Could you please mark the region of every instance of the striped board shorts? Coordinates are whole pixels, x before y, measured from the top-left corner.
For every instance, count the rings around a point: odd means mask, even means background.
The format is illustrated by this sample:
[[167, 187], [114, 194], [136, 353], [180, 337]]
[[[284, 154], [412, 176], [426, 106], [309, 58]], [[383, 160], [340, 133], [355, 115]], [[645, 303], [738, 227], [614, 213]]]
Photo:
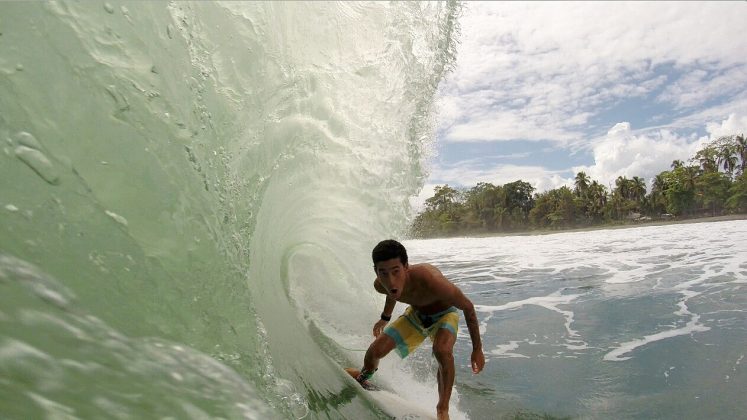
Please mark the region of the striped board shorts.
[[459, 317], [456, 307], [451, 307], [441, 312], [430, 315], [425, 315], [420, 313], [411, 307], [408, 307], [403, 315], [385, 328], [383, 332], [394, 340], [396, 345], [395, 349], [402, 359], [413, 351], [428, 337], [433, 341], [437, 332], [441, 329], [446, 329], [456, 336], [457, 334]]

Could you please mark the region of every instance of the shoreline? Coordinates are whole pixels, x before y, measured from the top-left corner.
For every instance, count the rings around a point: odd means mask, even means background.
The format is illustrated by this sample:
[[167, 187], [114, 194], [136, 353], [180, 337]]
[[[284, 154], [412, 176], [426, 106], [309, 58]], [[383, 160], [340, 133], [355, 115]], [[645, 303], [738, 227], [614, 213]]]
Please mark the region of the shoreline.
[[704, 223], [728, 221], [743, 220], [747, 220], [747, 214], [734, 214], [730, 215], [714, 216], [669, 220], [657, 220], [638, 222], [629, 222], [621, 224], [603, 225], [588, 226], [575, 228], [552, 230], [547, 229], [539, 230], [508, 232], [488, 232], [468, 234], [460, 234], [419, 238], [414, 237], [410, 240], [446, 239], [459, 238], [481, 238], [494, 237], [517, 236], [526, 236], [545, 235], [572, 232], [582, 232], [602, 230], [621, 229], [655, 226], [682, 224]]

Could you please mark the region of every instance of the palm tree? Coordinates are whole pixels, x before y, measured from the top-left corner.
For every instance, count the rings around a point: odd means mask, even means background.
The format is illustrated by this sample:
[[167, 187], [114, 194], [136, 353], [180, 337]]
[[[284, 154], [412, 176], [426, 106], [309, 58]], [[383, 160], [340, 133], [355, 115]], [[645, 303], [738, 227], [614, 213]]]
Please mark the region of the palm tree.
[[718, 166], [716, 162], [716, 158], [717, 152], [713, 147], [709, 146], [698, 151], [695, 156], [693, 160], [697, 160], [703, 172], [707, 173], [717, 171]]
[[672, 170], [673, 169], [676, 169], [683, 166], [684, 165], [683, 161], [679, 160], [674, 160], [671, 165]]
[[588, 189], [588, 201], [589, 199], [588, 216], [595, 221], [601, 219], [605, 207], [607, 203], [607, 192], [604, 186], [596, 181], [592, 181]]
[[624, 198], [629, 199], [631, 194], [630, 181], [627, 177], [619, 176], [615, 182], [616, 187], [615, 190], [620, 196]]
[[666, 197], [665, 192], [668, 186], [666, 179], [668, 172], [663, 172], [655, 176], [652, 186], [650, 196], [651, 208], [653, 212], [666, 211]]
[[740, 173], [743, 174], [745, 173], [745, 169], [747, 169], [747, 139], [743, 134], [735, 137], [736, 154], [741, 161]]
[[655, 191], [659, 192], [663, 192], [666, 189], [667, 185], [664, 173], [659, 173], [661, 174], [656, 175], [654, 179], [654, 181], [652, 185], [652, 193]]
[[635, 175], [630, 182], [631, 195], [634, 200], [640, 203], [641, 200], [645, 197], [646, 193], [646, 187], [645, 180]]
[[583, 196], [589, 187], [590, 179], [588, 175], [582, 171], [576, 175], [575, 180], [575, 191], [577, 196]]
[[447, 184], [443, 186], [436, 186], [434, 190], [434, 196], [425, 201], [426, 206], [429, 210], [433, 210], [441, 212], [448, 212], [456, 202], [458, 197], [459, 191], [458, 191]]
[[723, 167], [724, 170], [731, 178], [736, 167], [738, 159], [737, 153], [737, 149], [736, 145], [724, 144], [720, 148], [718, 154], [718, 165]]

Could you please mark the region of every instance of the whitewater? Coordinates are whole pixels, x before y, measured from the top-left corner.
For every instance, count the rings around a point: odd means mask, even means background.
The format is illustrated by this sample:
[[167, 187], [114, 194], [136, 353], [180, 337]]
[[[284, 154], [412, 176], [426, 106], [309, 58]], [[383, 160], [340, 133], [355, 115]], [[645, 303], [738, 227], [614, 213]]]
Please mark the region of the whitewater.
[[[413, 214], [408, 201], [423, 187], [433, 140], [437, 87], [454, 64], [460, 6], [452, 2], [251, 2], [1, 2], [0, 7], [0, 418], [358, 419], [427, 418], [436, 405], [435, 364], [426, 345], [404, 361], [393, 355], [383, 361], [375, 379], [389, 398], [363, 391], [341, 368], [359, 367], [384, 301], [372, 288], [371, 248], [383, 238], [404, 238]], [[468, 366], [471, 346], [463, 319], [455, 349], [457, 372], [452, 419], [537, 418], [737, 418], [745, 414], [747, 326], [747, 221], [735, 221], [542, 235], [404, 241], [412, 261], [436, 264], [477, 305], [487, 363], [484, 373], [472, 375]]]

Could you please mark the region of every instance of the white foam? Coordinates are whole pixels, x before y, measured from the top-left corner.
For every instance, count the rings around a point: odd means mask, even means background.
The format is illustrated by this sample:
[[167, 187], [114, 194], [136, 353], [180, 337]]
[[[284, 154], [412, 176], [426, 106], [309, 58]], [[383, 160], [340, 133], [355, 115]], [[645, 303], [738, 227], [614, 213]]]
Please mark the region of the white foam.
[[689, 323], [685, 326], [681, 328], [669, 330], [646, 336], [641, 339], [633, 340], [622, 344], [614, 350], [607, 353], [603, 359], [607, 361], [623, 361], [631, 359], [633, 356], [623, 357], [623, 356], [642, 346], [658, 341], [679, 336], [691, 334], [697, 332], [702, 332], [710, 330], [710, 328], [698, 323], [699, 316], [695, 314]]
[[[372, 397], [384, 406], [384, 410], [398, 418], [417, 419], [434, 419], [438, 400], [438, 393], [435, 373], [421, 382], [416, 379], [413, 374], [413, 362], [412, 358], [415, 354], [411, 355], [406, 359], [400, 359], [392, 353], [380, 361], [379, 369], [374, 378], [375, 382], [383, 386], [384, 391], [372, 393]], [[460, 397], [457, 389], [453, 387], [450, 402], [450, 418], [456, 420], [468, 420], [467, 415], [458, 410]], [[456, 381], [458, 381], [460, 373], [458, 368]], [[415, 352], [421, 352], [426, 350], [421, 348]], [[435, 359], [430, 361], [435, 364]]]
[[570, 337], [577, 337], [579, 333], [571, 328], [574, 317], [573, 311], [559, 309], [557, 305], [565, 304], [569, 304], [581, 295], [577, 294], [573, 295], [561, 295], [560, 292], [555, 292], [547, 296], [534, 297], [518, 301], [510, 302], [503, 305], [495, 306], [479, 305], [475, 305], [475, 309], [479, 312], [486, 312], [490, 313], [498, 311], [517, 309], [527, 305], [539, 306], [561, 314], [565, 319], [565, 327]]
[[531, 357], [521, 354], [517, 353], [513, 353], [510, 351], [518, 349], [520, 341], [510, 341], [508, 344], [498, 345], [495, 350], [490, 351], [489, 354], [496, 356], [500, 358], [529, 358]]

